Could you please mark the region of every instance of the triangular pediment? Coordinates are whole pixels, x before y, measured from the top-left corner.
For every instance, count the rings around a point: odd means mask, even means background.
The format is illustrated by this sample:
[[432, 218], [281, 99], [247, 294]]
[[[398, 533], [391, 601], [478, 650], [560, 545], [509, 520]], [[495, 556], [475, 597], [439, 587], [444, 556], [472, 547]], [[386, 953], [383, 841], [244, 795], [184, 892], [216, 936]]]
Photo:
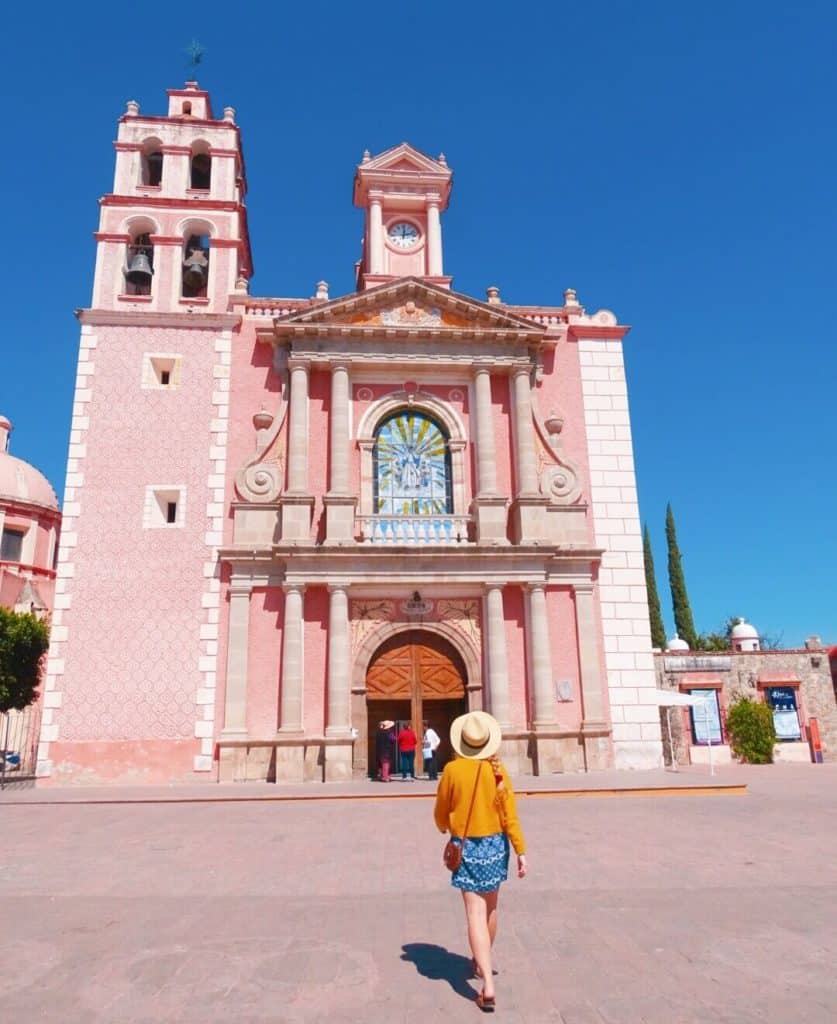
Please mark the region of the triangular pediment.
[[361, 166], [365, 170], [387, 171], [427, 172], [436, 173], [449, 171], [446, 165], [422, 153], [406, 142], [402, 143], [364, 161]]
[[494, 305], [482, 302], [415, 277], [406, 277], [277, 318], [274, 322], [277, 335], [295, 335], [309, 331], [337, 330], [365, 334], [431, 332], [435, 335], [443, 334], [498, 335], [536, 341], [544, 335], [544, 327]]

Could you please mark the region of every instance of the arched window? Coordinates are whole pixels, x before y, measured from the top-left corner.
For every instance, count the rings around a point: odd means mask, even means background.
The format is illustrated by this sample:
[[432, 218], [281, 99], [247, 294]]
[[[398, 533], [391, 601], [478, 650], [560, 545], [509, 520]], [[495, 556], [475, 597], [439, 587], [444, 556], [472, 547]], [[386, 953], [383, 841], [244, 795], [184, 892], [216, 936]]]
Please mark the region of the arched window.
[[157, 139], [151, 139], [146, 142], [143, 148], [141, 156], [141, 184], [147, 186], [160, 186], [162, 181], [163, 159], [163, 154], [160, 148], [161, 144]]
[[154, 248], [148, 233], [139, 233], [132, 236], [132, 241], [127, 245], [126, 262], [124, 270], [125, 284], [125, 295], [150, 295], [154, 270]]
[[190, 167], [190, 187], [194, 189], [209, 190], [211, 185], [211, 157], [204, 144], [196, 144], [192, 151]]
[[210, 240], [208, 235], [200, 234], [192, 234], [186, 239], [182, 268], [182, 297], [188, 298], [206, 297], [209, 272], [210, 248]]
[[453, 510], [451, 459], [447, 436], [441, 425], [421, 411], [401, 410], [385, 418], [376, 429], [373, 453], [374, 508], [376, 515], [428, 515], [451, 514]]

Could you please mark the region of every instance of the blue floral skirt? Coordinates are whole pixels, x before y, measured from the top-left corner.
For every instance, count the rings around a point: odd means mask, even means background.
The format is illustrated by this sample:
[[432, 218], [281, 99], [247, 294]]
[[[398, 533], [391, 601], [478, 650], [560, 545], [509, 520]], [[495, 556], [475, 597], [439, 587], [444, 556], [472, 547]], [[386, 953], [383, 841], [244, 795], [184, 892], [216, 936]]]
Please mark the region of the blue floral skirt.
[[[509, 844], [507, 836], [502, 832], [483, 837], [467, 838], [464, 844], [462, 860], [460, 866], [452, 875], [451, 883], [454, 887], [468, 891], [484, 893], [496, 890], [508, 878]], [[461, 845], [461, 841], [453, 836], [454, 841]]]

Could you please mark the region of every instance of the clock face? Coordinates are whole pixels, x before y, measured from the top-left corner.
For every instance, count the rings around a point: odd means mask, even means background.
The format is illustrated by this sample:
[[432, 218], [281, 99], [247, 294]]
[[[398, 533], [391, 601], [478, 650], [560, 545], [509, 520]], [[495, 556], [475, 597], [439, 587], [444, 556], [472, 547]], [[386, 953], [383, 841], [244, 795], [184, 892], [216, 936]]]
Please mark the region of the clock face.
[[415, 225], [409, 222], [398, 222], [391, 225], [388, 230], [388, 239], [390, 244], [400, 249], [408, 249], [413, 247], [418, 244], [420, 237], [419, 231]]

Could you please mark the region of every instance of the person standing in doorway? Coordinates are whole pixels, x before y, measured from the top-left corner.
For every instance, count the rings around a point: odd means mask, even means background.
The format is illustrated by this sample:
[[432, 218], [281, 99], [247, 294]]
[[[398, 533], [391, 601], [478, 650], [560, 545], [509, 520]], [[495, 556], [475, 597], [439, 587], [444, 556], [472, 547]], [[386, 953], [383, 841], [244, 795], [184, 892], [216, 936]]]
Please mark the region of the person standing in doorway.
[[405, 722], [397, 735], [397, 742], [399, 753], [402, 780], [406, 780], [408, 776], [415, 781], [415, 753], [418, 743], [416, 735], [409, 722]]
[[385, 782], [392, 782], [390, 775], [394, 753], [395, 743], [394, 720], [383, 720], [379, 724], [375, 739], [376, 757], [380, 781]]
[[437, 780], [436, 750], [440, 744], [440, 738], [436, 732], [430, 727], [428, 721], [423, 721], [423, 750], [424, 772], [432, 782]]

